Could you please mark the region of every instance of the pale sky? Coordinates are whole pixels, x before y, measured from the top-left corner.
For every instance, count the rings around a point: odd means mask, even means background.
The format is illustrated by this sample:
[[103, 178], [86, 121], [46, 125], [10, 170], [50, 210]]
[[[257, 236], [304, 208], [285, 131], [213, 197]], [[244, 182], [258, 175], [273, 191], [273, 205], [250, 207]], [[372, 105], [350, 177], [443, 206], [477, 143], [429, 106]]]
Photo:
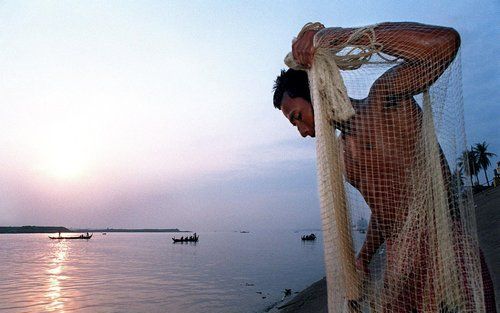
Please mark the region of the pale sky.
[[289, 229], [320, 227], [319, 205], [317, 199], [314, 140], [301, 138], [272, 104], [272, 85], [294, 36], [307, 21], [320, 21], [329, 26], [360, 26], [385, 21], [412, 21], [454, 27], [461, 33], [463, 85], [468, 144], [487, 140], [492, 151], [500, 155], [499, 122], [499, 68], [498, 53], [500, 4], [496, 1], [424, 1], [403, 3], [399, 1], [301, 1], [288, 2], [252, 1], [105, 1], [0, 1], [0, 74], [0, 225], [60, 225], [72, 227], [154, 227], [205, 230], [282, 228]]

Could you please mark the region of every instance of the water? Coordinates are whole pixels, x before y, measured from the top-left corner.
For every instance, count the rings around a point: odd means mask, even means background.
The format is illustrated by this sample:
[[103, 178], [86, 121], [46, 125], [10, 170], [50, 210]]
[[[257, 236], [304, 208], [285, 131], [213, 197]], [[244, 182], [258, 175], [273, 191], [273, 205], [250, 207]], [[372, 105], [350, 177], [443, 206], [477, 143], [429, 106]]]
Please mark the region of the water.
[[321, 233], [316, 231], [318, 237], [315, 242], [303, 242], [299, 239], [302, 233], [284, 231], [241, 234], [236, 232], [199, 233], [201, 240], [197, 243], [172, 244], [171, 237], [186, 234], [152, 233], [109, 233], [105, 236], [97, 232], [91, 240], [49, 240], [46, 234], [22, 234], [0, 235], [0, 312], [9, 312], [212, 312], [259, 312], [281, 300], [285, 287], [297, 292], [324, 276], [323, 245]]

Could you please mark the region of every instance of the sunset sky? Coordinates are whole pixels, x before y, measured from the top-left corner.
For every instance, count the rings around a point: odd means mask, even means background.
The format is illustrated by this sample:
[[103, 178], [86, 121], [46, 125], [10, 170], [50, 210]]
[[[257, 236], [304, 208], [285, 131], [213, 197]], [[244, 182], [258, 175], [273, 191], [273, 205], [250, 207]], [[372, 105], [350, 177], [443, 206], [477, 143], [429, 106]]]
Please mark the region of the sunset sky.
[[316, 185], [314, 139], [301, 139], [298, 134], [272, 105], [272, 86], [293, 37], [307, 21], [320, 21], [329, 26], [360, 26], [385, 21], [413, 21], [454, 27], [462, 35], [462, 64], [466, 130], [468, 143], [487, 141], [492, 151], [500, 155], [499, 123], [500, 109], [498, 42], [500, 37], [498, 1], [428, 1], [403, 3], [399, 1], [297, 1], [289, 2], [253, 1], [101, 1], [4, 1], [0, 2], [0, 195], [0, 225], [60, 225], [70, 227], [154, 227], [202, 230], [264, 229], [269, 228], [295, 229], [321, 227]]

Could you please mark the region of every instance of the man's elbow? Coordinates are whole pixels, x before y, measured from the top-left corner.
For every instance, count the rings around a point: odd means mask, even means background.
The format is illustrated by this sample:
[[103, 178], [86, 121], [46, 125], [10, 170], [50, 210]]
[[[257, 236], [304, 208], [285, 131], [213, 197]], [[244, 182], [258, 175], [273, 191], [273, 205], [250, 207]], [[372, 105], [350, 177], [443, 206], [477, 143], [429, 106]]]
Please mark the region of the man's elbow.
[[431, 60], [441, 63], [442, 62], [448, 64], [454, 59], [458, 52], [460, 47], [461, 41], [459, 33], [453, 28], [443, 27], [438, 34], [436, 34], [432, 41], [427, 41], [428, 53]]
[[455, 29], [451, 28], [447, 28], [447, 38], [446, 42], [447, 41], [450, 48], [454, 53], [452, 54], [455, 55], [458, 51], [460, 47], [461, 43], [461, 41], [460, 34]]
[[445, 62], [447, 63], [454, 59], [460, 47], [461, 41], [459, 33], [455, 29], [447, 27], [439, 27], [430, 32], [418, 42], [421, 48], [419, 56], [416, 59], [423, 62]]

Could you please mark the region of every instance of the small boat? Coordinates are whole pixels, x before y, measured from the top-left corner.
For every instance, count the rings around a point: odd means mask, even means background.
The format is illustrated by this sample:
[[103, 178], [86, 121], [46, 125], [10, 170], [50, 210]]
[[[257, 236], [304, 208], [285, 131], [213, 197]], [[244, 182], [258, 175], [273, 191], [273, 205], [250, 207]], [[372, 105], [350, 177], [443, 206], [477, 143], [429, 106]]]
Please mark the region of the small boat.
[[312, 233], [309, 235], [305, 235], [301, 237], [301, 240], [304, 241], [314, 241], [316, 239], [316, 235]]
[[242, 230], [244, 231], [240, 231], [240, 233], [249, 233], [249, 231], [248, 231]]
[[182, 242], [180, 243], [187, 242], [198, 242], [199, 238], [199, 236], [194, 233], [194, 236], [192, 236], [184, 238], [185, 237], [177, 238], [174, 237], [172, 238], [173, 242], [174, 243]]
[[58, 240], [67, 239], [90, 239], [93, 235], [94, 234], [87, 235], [83, 235], [83, 234], [79, 236], [49, 236], [50, 239], [60, 239]]

